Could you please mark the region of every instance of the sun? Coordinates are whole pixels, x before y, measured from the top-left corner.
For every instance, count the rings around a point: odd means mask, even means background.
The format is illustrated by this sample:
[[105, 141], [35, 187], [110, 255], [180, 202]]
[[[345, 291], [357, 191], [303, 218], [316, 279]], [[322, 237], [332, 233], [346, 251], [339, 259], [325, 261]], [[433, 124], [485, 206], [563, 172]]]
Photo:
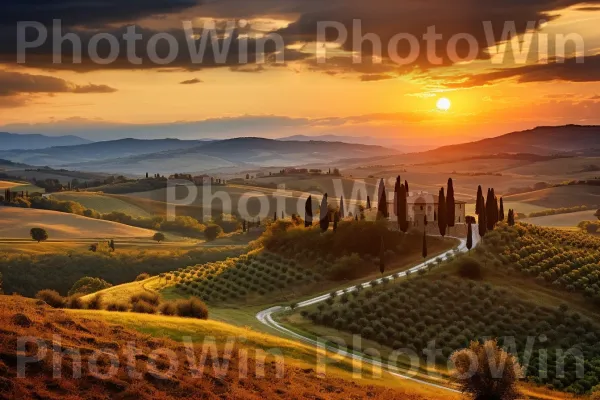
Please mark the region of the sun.
[[448, 111], [451, 107], [451, 101], [447, 98], [443, 97], [438, 100], [436, 106], [438, 110], [444, 111]]

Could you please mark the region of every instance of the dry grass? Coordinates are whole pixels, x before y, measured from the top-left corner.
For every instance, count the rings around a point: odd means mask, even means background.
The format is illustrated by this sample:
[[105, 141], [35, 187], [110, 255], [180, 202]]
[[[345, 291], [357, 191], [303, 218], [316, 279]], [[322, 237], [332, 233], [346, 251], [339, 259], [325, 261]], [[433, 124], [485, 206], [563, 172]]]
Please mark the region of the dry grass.
[[155, 232], [151, 230], [133, 227], [113, 222], [93, 219], [71, 214], [52, 211], [6, 207], [1, 207], [0, 212], [0, 237], [9, 238], [30, 238], [30, 228], [38, 227], [45, 229], [48, 233], [50, 239], [71, 239], [94, 238], [151, 238]]
[[74, 201], [80, 203], [86, 208], [95, 210], [100, 213], [103, 214], [114, 212], [121, 212], [135, 217], [150, 218], [153, 214], [146, 212], [144, 209], [115, 197], [91, 192], [64, 192], [52, 194], [52, 197], [62, 201]]
[[[0, 318], [3, 322], [0, 339], [0, 398], [86, 399], [151, 399], [155, 400], [179, 398], [228, 399], [286, 399], [295, 398], [348, 399], [457, 399], [457, 396], [434, 389], [421, 389], [408, 382], [403, 389], [390, 389], [377, 385], [371, 380], [344, 380], [349, 374], [339, 371], [319, 377], [313, 368], [307, 367], [303, 357], [314, 354], [314, 350], [298, 344], [215, 322], [179, 318], [92, 311], [66, 312], [52, 309], [17, 296], [0, 296]], [[73, 365], [71, 357], [64, 357], [58, 370], [53, 371], [52, 359], [53, 351], [49, 350], [41, 360], [27, 365], [26, 379], [17, 379], [17, 338], [27, 336], [40, 338], [47, 345], [51, 344], [54, 335], [61, 335], [60, 350], [73, 349], [80, 351], [82, 362], [82, 378], [72, 379]], [[228, 359], [229, 367], [221, 374], [216, 373], [210, 356], [199, 376], [193, 376], [186, 362], [188, 358], [183, 344], [164, 336], [189, 335], [197, 343], [209, 335], [215, 337], [219, 353], [219, 363], [224, 361], [223, 346], [227, 338], [243, 336], [248, 338], [244, 344], [236, 343]], [[256, 378], [261, 365], [253, 349], [273, 348], [280, 348], [284, 357], [283, 365], [270, 356], [264, 364], [264, 377]], [[161, 348], [173, 352], [179, 361], [170, 374], [166, 373], [171, 364], [154, 352], [158, 359], [154, 371], [147, 361], [154, 350]], [[108, 357], [100, 353], [112, 351], [119, 360], [117, 371], [104, 380], [90, 370], [89, 359], [98, 358], [97, 368], [99, 373], [108, 373], [111, 367]], [[134, 343], [138, 352], [133, 363], [128, 361], [126, 343]], [[192, 349], [195, 360], [201, 360], [202, 348], [197, 345]], [[29, 355], [35, 354], [38, 346], [31, 344], [25, 352]], [[127, 365], [132, 365], [139, 376], [135, 377], [127, 371]], [[239, 376], [244, 365], [247, 365], [247, 378]], [[64, 378], [53, 379], [52, 374], [59, 370]], [[248, 351], [247, 363], [242, 355], [242, 348]], [[128, 329], [132, 327], [147, 332], [143, 334]], [[283, 366], [284, 377], [277, 377]], [[118, 325], [106, 323], [103, 319]]]
[[[556, 187], [520, 194], [503, 197], [505, 202], [521, 202], [530, 204], [541, 207], [545, 209], [552, 209], [572, 207], [584, 205], [591, 206], [600, 204], [600, 186], [582, 185], [573, 185], [569, 186], [564, 186]], [[527, 211], [516, 210], [520, 212], [525, 212]]]
[[518, 221], [540, 226], [560, 228], [576, 228], [581, 221], [591, 221], [596, 220], [595, 214], [596, 210], [590, 210], [579, 212], [553, 215], [522, 219]]

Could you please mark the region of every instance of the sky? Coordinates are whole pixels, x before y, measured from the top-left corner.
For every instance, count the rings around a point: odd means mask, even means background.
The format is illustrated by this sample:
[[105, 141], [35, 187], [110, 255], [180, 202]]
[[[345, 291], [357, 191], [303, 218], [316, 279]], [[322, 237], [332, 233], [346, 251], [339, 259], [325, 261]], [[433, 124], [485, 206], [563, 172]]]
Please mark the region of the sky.
[[[21, 133], [72, 134], [98, 141], [125, 137], [225, 138], [239, 136], [340, 135], [369, 137], [416, 145], [457, 143], [543, 125], [600, 124], [600, 1], [582, 2], [575, 0], [430, 0], [426, 2], [407, 0], [109, 0], [97, 2], [73, 2], [69, 0], [3, 1], [0, 24], [0, 131]], [[215, 44], [231, 46], [221, 59], [209, 40], [201, 62], [190, 55], [189, 45], [199, 46], [214, 24]], [[74, 60], [73, 46], [68, 41], [57, 47], [61, 34], [81, 41], [80, 60]], [[132, 45], [134, 59], [123, 36], [132, 27], [141, 38]], [[449, 110], [435, 107], [441, 97], [451, 101]], [[433, 28], [440, 39], [423, 38]], [[39, 32], [46, 31], [46, 40], [35, 44]], [[116, 38], [117, 51], [110, 44], [108, 36]], [[319, 34], [322, 24], [330, 27]], [[368, 38], [361, 47], [361, 36]], [[338, 40], [345, 32], [347, 40]]]

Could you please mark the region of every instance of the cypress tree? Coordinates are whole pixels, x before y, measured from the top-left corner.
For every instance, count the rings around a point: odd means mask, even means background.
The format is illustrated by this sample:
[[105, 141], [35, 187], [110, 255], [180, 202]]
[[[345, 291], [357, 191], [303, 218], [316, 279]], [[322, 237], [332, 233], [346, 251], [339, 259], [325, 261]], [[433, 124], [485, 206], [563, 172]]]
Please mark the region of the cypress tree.
[[340, 216], [339, 216], [342, 220], [345, 216], [344, 201], [343, 194], [340, 199], [340, 208], [339, 212]]
[[380, 254], [379, 258], [380, 264], [380, 271], [382, 275], [384, 274], [385, 270], [385, 253], [384, 240], [382, 235], [381, 239]]
[[407, 212], [407, 197], [405, 188], [403, 184], [401, 184], [399, 189], [397, 207], [397, 215], [399, 228], [402, 232], [406, 233], [408, 229]]
[[306, 201], [305, 206], [305, 227], [308, 227], [312, 226], [313, 222], [312, 203], [312, 197], [310, 194]]
[[334, 213], [333, 227], [333, 231], [336, 232], [337, 230], [338, 225], [340, 218], [340, 214], [337, 212]]
[[499, 219], [500, 221], [504, 221], [505, 219], [505, 215], [503, 202], [503, 198], [501, 196], [500, 201]]
[[398, 216], [399, 206], [400, 187], [401, 185], [400, 180], [400, 176], [398, 175], [396, 179], [394, 190], [394, 210], [393, 210], [396, 216]]
[[480, 215], [482, 207], [483, 197], [481, 185], [478, 186], [478, 187], [476, 203], [476, 215]]
[[380, 185], [380, 196], [378, 200], [378, 218], [387, 218], [388, 216], [388, 207], [387, 203], [386, 192], [384, 183], [382, 178]]
[[367, 203], [366, 208], [369, 210], [371, 210], [372, 206], [371, 208], [371, 203], [370, 198], [371, 197], [367, 196]]
[[328, 197], [327, 193], [325, 193], [322, 199], [322, 200], [320, 208], [320, 227], [322, 232], [326, 232], [328, 230], [329, 226], [329, 213], [327, 201]]
[[243, 221], [243, 227], [242, 225], [243, 231], [244, 232], [248, 231], [247, 230], [247, 224], [245, 218]]
[[381, 178], [379, 184], [377, 193], [378, 197], [378, 202], [379, 200], [386, 191], [385, 188], [385, 183], [383, 178]]
[[424, 259], [426, 259], [428, 254], [427, 247], [427, 238], [426, 233], [424, 230], [423, 238], [423, 242], [422, 255]]
[[277, 213], [275, 210], [273, 220], [276, 221], [277, 221]]
[[468, 224], [467, 240], [466, 244], [468, 251], [469, 249], [469, 253], [472, 248], [473, 244], [473, 240], [472, 235], [473, 234], [472, 229], [472, 225], [470, 221]]
[[515, 224], [515, 220], [514, 211], [513, 209], [509, 209], [508, 216], [508, 225], [510, 226], [514, 226]]
[[115, 249], [115, 243], [113, 239], [111, 239], [109, 243], [109, 247], [114, 253]]
[[448, 180], [448, 189], [446, 199], [446, 220], [448, 227], [455, 227], [455, 204], [454, 193], [453, 182], [450, 177]]
[[444, 188], [440, 188], [439, 195], [438, 206], [437, 217], [439, 230], [442, 237], [444, 237], [446, 233], [447, 222], [446, 217], [446, 201], [444, 193]]
[[407, 180], [405, 180], [405, 184], [404, 184], [407, 195], [408, 198], [409, 195], [409, 186]]
[[479, 235], [482, 239], [484, 237], [487, 231], [487, 224], [486, 217], [487, 211], [486, 213], [485, 205], [483, 205], [481, 211], [479, 215], [478, 225]]
[[358, 221], [358, 214], [356, 214], [355, 217], [355, 221]]
[[282, 209], [281, 215], [281, 219], [285, 219], [284, 212]]
[[485, 205], [486, 214], [485, 218], [486, 222], [486, 230], [489, 231], [493, 230], [494, 226], [494, 218], [495, 220], [494, 214], [497, 213], [495, 210], [495, 200], [491, 189], [488, 189], [486, 202]]

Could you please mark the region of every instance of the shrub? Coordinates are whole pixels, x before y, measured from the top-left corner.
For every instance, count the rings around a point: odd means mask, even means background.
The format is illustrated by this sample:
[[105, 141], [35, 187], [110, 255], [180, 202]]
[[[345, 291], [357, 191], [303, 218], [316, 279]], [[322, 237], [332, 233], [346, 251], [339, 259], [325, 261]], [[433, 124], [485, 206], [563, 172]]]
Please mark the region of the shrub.
[[192, 317], [202, 319], [208, 319], [208, 309], [204, 302], [199, 299], [195, 297], [193, 297], [187, 300], [180, 300], [176, 303], [177, 311], [177, 316], [188, 317]]
[[142, 281], [147, 279], [150, 278], [150, 274], [144, 272], [144, 273], [139, 274], [136, 278], [135, 281]]
[[469, 279], [477, 280], [482, 279], [483, 275], [482, 267], [479, 261], [471, 257], [462, 257], [454, 262], [458, 265], [458, 272], [459, 276]]
[[66, 307], [70, 309], [84, 309], [85, 305], [83, 301], [79, 295], [75, 295], [68, 297], [66, 300]]
[[[517, 359], [500, 348], [495, 340], [490, 340], [482, 344], [478, 342], [471, 342], [469, 348], [458, 351], [452, 354], [451, 359], [456, 369], [453, 379], [459, 385], [461, 392], [469, 394], [476, 399], [505, 400], [511, 400], [519, 398], [517, 383], [520, 377], [520, 367]], [[495, 369], [489, 368], [490, 365], [498, 365], [498, 360], [502, 360], [505, 365], [497, 367], [503, 372], [501, 377], [492, 376]], [[476, 370], [472, 371], [472, 362]]]
[[153, 240], [159, 243], [165, 240], [165, 235], [163, 233], [157, 232], [157, 234], [156, 232], [152, 238], [152, 240]]
[[154, 314], [158, 311], [156, 305], [152, 304], [149, 303], [143, 300], [140, 300], [135, 303], [134, 303], [132, 307], [132, 311], [137, 313]]
[[36, 298], [42, 300], [50, 306], [54, 308], [63, 308], [65, 305], [65, 299], [57, 292], [53, 290], [46, 289], [40, 291], [36, 294]]
[[172, 316], [177, 314], [177, 307], [174, 303], [170, 302], [165, 302], [160, 305], [159, 310], [162, 314], [168, 316]]
[[124, 312], [128, 310], [128, 306], [126, 303], [120, 302], [112, 302], [108, 304], [107, 304], [106, 308], [108, 311], [117, 312]]
[[102, 295], [98, 294], [95, 294], [87, 303], [87, 308], [91, 310], [98, 310], [102, 309]]
[[138, 302], [143, 301], [152, 305], [157, 306], [160, 302], [160, 297], [158, 294], [150, 292], [144, 292], [133, 295], [130, 300], [131, 303], [134, 304]]
[[111, 287], [112, 285], [104, 280], [99, 278], [91, 277], [85, 277], [78, 280], [72, 287], [68, 292], [69, 296], [77, 294], [85, 295], [89, 294]]
[[214, 241], [222, 232], [222, 228], [218, 225], [208, 225], [205, 230], [204, 233], [205, 237], [207, 241]]

